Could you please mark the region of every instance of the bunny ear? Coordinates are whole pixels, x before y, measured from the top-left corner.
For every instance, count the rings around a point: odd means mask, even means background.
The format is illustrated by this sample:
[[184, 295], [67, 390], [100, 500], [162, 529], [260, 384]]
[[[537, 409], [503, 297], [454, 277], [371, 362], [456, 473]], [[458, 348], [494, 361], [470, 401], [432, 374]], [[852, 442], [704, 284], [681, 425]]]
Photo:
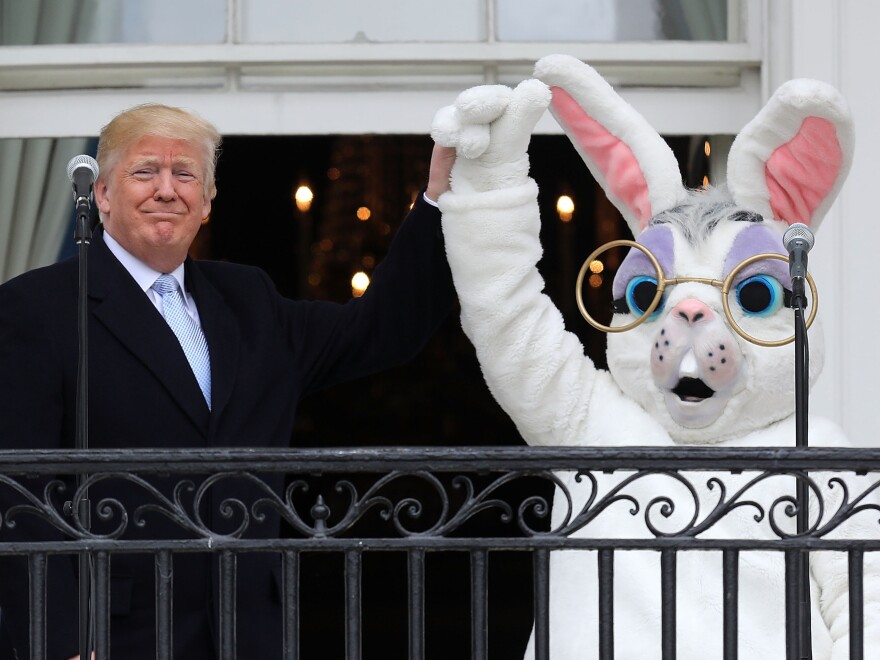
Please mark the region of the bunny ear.
[[728, 186], [737, 204], [789, 224], [799, 222], [809, 225], [815, 230], [836, 197], [850, 169], [854, 147], [853, 123], [845, 101], [833, 87], [816, 80], [799, 79], [790, 81], [779, 88], [760, 112], [739, 134], [732, 145], [728, 159]]
[[619, 209], [635, 237], [643, 230], [652, 217], [681, 203], [686, 195], [677, 161], [668, 145], [640, 114], [624, 101], [594, 69], [574, 57], [562, 55], [551, 55], [538, 60], [534, 76], [550, 86], [552, 91], [551, 111], [612, 203]]

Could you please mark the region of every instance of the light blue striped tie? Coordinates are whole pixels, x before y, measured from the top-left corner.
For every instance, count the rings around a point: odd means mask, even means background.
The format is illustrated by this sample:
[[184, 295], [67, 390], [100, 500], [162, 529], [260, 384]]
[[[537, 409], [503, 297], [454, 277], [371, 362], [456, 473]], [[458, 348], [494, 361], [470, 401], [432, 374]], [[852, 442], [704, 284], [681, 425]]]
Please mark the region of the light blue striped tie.
[[192, 318], [188, 312], [176, 279], [171, 274], [162, 274], [154, 283], [151, 288], [162, 296], [162, 309], [164, 317], [177, 338], [183, 350], [202, 391], [209, 408], [211, 407], [211, 381], [210, 358], [207, 343], [203, 333], [197, 322]]

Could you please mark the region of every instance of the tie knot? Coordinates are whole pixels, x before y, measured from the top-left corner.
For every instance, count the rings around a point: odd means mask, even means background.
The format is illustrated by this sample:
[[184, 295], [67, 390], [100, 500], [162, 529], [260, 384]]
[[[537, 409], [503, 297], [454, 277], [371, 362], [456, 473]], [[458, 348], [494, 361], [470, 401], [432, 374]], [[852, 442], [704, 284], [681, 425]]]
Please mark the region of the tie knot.
[[154, 282], [151, 288], [163, 296], [178, 291], [178, 284], [173, 275], [167, 274], [163, 274]]

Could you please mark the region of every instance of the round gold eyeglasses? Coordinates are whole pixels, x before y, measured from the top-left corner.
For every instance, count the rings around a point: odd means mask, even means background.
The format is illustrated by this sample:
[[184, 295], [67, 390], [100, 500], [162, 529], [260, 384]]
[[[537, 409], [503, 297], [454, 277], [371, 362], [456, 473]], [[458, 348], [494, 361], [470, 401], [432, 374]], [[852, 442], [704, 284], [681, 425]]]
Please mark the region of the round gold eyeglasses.
[[[722, 293], [722, 304], [726, 318], [735, 332], [748, 341], [757, 345], [768, 347], [782, 346], [794, 341], [794, 333], [783, 339], [763, 339], [746, 332], [731, 312], [729, 299], [731, 291], [735, 289], [738, 275], [746, 268], [762, 260], [769, 259], [788, 262], [787, 256], [771, 253], [764, 253], [747, 258], [735, 267], [724, 280], [705, 278], [666, 278], [656, 257], [647, 247], [634, 241], [621, 239], [607, 243], [597, 249], [587, 257], [578, 274], [576, 285], [576, 298], [579, 311], [586, 321], [595, 328], [603, 332], [616, 333], [628, 331], [640, 325], [650, 318], [658, 307], [668, 286], [686, 282], [693, 282], [706, 284], [720, 288]], [[607, 251], [619, 247], [626, 247], [639, 249], [651, 263], [656, 273], [656, 290], [650, 304], [638, 318], [627, 324], [620, 326], [608, 326], [597, 321], [588, 311], [583, 300], [582, 290], [584, 279], [592, 263]], [[806, 277], [812, 295], [811, 310], [806, 323], [808, 328], [813, 324], [818, 308], [818, 293], [812, 276], [808, 273]]]

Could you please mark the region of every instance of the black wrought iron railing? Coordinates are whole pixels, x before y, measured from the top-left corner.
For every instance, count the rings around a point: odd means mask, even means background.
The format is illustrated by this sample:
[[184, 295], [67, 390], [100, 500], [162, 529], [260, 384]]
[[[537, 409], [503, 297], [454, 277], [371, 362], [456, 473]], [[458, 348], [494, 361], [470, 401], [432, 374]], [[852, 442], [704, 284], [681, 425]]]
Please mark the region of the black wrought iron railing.
[[[45, 569], [52, 555], [89, 556], [93, 570], [93, 631], [98, 660], [108, 657], [113, 621], [110, 582], [114, 557], [135, 553], [151, 554], [155, 563], [156, 658], [172, 658], [174, 558], [183, 553], [212, 553], [219, 563], [217, 654], [223, 660], [237, 658], [236, 575], [238, 558], [250, 553], [269, 553], [281, 557], [283, 624], [278, 633], [285, 660], [313, 657], [334, 658], [520, 657], [534, 623], [535, 658], [550, 658], [551, 555], [558, 550], [591, 550], [597, 557], [598, 620], [583, 623], [597, 628], [598, 658], [614, 659], [614, 562], [616, 554], [636, 549], [660, 554], [662, 596], [662, 658], [676, 658], [676, 607], [689, 594], [676, 591], [676, 559], [686, 551], [718, 552], [723, 557], [724, 659], [737, 659], [738, 568], [741, 554], [757, 551], [781, 552], [786, 566], [786, 638], [789, 658], [797, 658], [797, 560], [806, 553], [828, 551], [847, 555], [850, 659], [865, 658], [863, 592], [865, 558], [880, 551], [879, 507], [880, 451], [868, 449], [780, 448], [729, 449], [705, 447], [596, 449], [507, 447], [501, 448], [385, 449], [0, 451], [0, 556], [27, 556], [32, 658], [42, 658], [53, 631], [46, 626], [46, 603], [53, 595], [53, 575]], [[309, 612], [315, 591], [303, 583], [316, 571], [339, 581], [341, 607], [321, 610], [320, 621], [337, 611], [341, 640], [336, 647], [322, 637], [323, 654], [311, 656], [303, 648], [313, 631]], [[765, 531], [736, 538], [714, 533], [728, 517], [743, 513]], [[813, 512], [806, 533], [796, 533], [794, 485], [806, 484]], [[590, 529], [608, 517], [627, 520], [642, 532], [615, 537], [591, 535]], [[436, 594], [465, 583], [465, 600], [436, 606]], [[513, 556], [520, 563], [501, 571], [510, 591], [495, 587], [493, 571]], [[836, 532], [858, 518], [865, 533], [840, 537]], [[35, 519], [48, 535], [22, 537], [21, 530]], [[337, 564], [303, 570], [308, 560], [336, 556]], [[393, 571], [374, 567], [373, 557], [398, 557]], [[285, 474], [284, 489], [269, 487], [264, 475]], [[164, 530], [160, 538], [150, 535], [151, 525], [161, 519]], [[382, 585], [365, 597], [364, 583]], [[81, 520], [81, 511], [91, 511], [90, 521]], [[451, 652], [444, 643], [465, 645]]]

